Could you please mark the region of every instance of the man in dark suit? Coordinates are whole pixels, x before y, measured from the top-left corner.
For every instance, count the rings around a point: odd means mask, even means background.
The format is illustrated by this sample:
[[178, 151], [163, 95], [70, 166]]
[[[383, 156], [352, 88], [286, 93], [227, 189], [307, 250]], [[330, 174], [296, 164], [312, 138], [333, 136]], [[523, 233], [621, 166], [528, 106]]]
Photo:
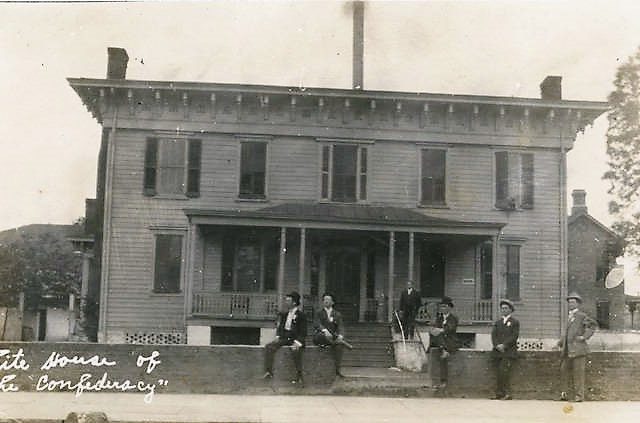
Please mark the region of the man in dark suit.
[[437, 317], [435, 325], [430, 332], [432, 336], [430, 344], [440, 348], [440, 384], [438, 387], [442, 389], [446, 388], [448, 381], [448, 362], [450, 355], [458, 350], [458, 340], [456, 334], [458, 323], [458, 318], [452, 312], [454, 306], [451, 297], [444, 296], [440, 302], [439, 307], [440, 312]]
[[335, 300], [334, 296], [329, 293], [324, 293], [322, 297], [323, 308], [316, 312], [314, 325], [315, 329], [313, 340], [315, 344], [321, 347], [330, 347], [334, 359], [336, 376], [343, 377], [340, 371], [341, 362], [343, 353], [344, 329], [343, 319], [341, 313], [334, 308]]
[[299, 384], [303, 384], [302, 371], [302, 352], [305, 345], [305, 338], [307, 334], [307, 328], [306, 317], [300, 308], [300, 296], [297, 292], [293, 291], [285, 297], [285, 301], [288, 311], [280, 312], [278, 316], [277, 323], [276, 336], [275, 340], [265, 346], [265, 375], [262, 377], [266, 379], [273, 377], [273, 362], [276, 351], [281, 347], [286, 346], [290, 346], [292, 352], [297, 374], [295, 379], [290, 382]]
[[407, 284], [407, 289], [403, 290], [400, 297], [399, 309], [402, 317], [402, 323], [405, 339], [413, 338], [415, 327], [415, 320], [418, 310], [422, 304], [421, 303], [421, 298], [419, 292], [414, 289], [412, 281], [408, 279]]
[[585, 363], [589, 352], [588, 346], [586, 341], [593, 335], [597, 327], [597, 323], [578, 308], [582, 303], [582, 299], [577, 293], [572, 293], [567, 298], [569, 313], [566, 327], [561, 339], [557, 343], [562, 352], [561, 357], [561, 377], [562, 389], [560, 400], [564, 401], [568, 400], [568, 395], [569, 379], [572, 379], [576, 403], [584, 400]]
[[519, 321], [511, 315], [516, 310], [512, 302], [506, 299], [500, 301], [500, 307], [501, 317], [493, 325], [491, 336], [493, 347], [492, 356], [496, 369], [496, 378], [497, 382], [495, 395], [492, 399], [512, 400], [510, 390], [510, 379], [511, 369], [514, 361], [517, 357], [517, 342], [519, 335]]

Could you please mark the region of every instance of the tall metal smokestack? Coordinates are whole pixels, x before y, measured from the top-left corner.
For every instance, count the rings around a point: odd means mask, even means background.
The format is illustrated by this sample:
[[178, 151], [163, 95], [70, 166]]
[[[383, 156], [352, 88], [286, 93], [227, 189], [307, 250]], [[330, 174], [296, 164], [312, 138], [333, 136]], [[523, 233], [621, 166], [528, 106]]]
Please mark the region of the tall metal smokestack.
[[353, 4], [353, 89], [357, 89], [359, 90], [363, 89], [363, 65], [364, 43], [364, 1], [355, 1]]

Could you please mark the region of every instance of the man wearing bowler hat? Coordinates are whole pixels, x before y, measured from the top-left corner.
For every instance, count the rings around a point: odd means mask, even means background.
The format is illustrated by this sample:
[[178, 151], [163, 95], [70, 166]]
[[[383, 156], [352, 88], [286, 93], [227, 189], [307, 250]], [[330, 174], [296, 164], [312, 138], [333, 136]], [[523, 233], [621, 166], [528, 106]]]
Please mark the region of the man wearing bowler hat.
[[439, 306], [439, 313], [436, 319], [435, 327], [431, 328], [430, 333], [432, 337], [430, 344], [435, 346], [440, 347], [440, 384], [437, 388], [445, 389], [448, 382], [448, 362], [450, 355], [458, 350], [458, 340], [456, 334], [458, 323], [458, 318], [452, 312], [454, 306], [451, 298], [445, 295], [441, 300]]
[[491, 336], [493, 348], [492, 355], [496, 370], [496, 392], [493, 399], [511, 400], [512, 398], [510, 391], [510, 381], [511, 369], [514, 361], [517, 357], [517, 342], [519, 335], [519, 321], [511, 315], [515, 310], [514, 304], [509, 299], [504, 299], [499, 302], [500, 308], [501, 316], [493, 325]]
[[291, 349], [296, 369], [296, 378], [291, 381], [293, 384], [303, 384], [302, 371], [302, 352], [305, 345], [305, 340], [307, 333], [307, 328], [306, 317], [300, 308], [300, 296], [298, 292], [294, 291], [285, 296], [285, 303], [288, 310], [278, 314], [276, 334], [276, 339], [265, 346], [265, 359], [264, 363], [265, 371], [263, 378], [268, 379], [272, 378], [273, 374], [273, 364], [276, 351], [283, 346], [289, 346]]
[[567, 298], [569, 313], [567, 323], [562, 337], [558, 342], [558, 346], [561, 350], [561, 377], [562, 389], [560, 400], [567, 401], [568, 397], [569, 379], [572, 379], [576, 403], [584, 400], [585, 363], [589, 350], [586, 342], [593, 334], [597, 326], [596, 322], [583, 312], [579, 308], [582, 303], [582, 298], [576, 293], [571, 293]]

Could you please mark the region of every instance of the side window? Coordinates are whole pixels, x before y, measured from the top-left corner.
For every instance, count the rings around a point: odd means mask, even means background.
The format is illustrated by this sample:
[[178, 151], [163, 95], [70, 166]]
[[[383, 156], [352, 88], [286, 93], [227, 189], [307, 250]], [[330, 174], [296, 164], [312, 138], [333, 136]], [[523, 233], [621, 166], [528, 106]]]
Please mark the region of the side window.
[[176, 234], [155, 234], [155, 247], [153, 287], [153, 292], [158, 293], [179, 293], [181, 285], [181, 272], [182, 256], [183, 236]]
[[240, 170], [239, 198], [248, 199], [266, 199], [266, 172], [267, 142], [240, 142], [241, 147]]
[[534, 155], [531, 153], [512, 153], [501, 151], [495, 153], [495, 207], [500, 209], [509, 210], [518, 208], [527, 209], [533, 208], [534, 204], [535, 170], [534, 172]]
[[420, 187], [421, 191], [420, 202], [421, 205], [441, 205], [445, 204], [446, 188], [446, 150], [440, 149], [421, 149], [421, 176]]
[[200, 189], [201, 148], [201, 140], [194, 140], [166, 138], [148, 138], [146, 142], [143, 185], [143, 194], [147, 196], [164, 195], [185, 195], [191, 197], [199, 197]]

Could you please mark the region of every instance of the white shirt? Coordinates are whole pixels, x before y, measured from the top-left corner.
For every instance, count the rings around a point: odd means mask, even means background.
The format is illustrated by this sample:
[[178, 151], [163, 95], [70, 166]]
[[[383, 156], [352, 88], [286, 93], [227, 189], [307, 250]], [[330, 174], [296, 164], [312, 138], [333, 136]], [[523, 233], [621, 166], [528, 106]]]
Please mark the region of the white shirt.
[[506, 316], [504, 316], [502, 317], [503, 321], [503, 324], [507, 325], [506, 324], [511, 315], [510, 314]]
[[446, 313], [448, 314], [443, 314], [443, 325], [445, 324], [450, 314], [451, 313]]
[[331, 313], [333, 309], [331, 308], [324, 308], [325, 312], [327, 313], [328, 319], [331, 322], [335, 321], [334, 320], [332, 313]]
[[292, 326], [292, 322], [298, 309], [297, 305], [296, 307], [293, 308], [288, 312], [284, 328], [289, 331], [290, 331]]
[[570, 310], [568, 316], [570, 320], [574, 319], [575, 318], [574, 316], [577, 311], [578, 311], [577, 307], [576, 309]]

